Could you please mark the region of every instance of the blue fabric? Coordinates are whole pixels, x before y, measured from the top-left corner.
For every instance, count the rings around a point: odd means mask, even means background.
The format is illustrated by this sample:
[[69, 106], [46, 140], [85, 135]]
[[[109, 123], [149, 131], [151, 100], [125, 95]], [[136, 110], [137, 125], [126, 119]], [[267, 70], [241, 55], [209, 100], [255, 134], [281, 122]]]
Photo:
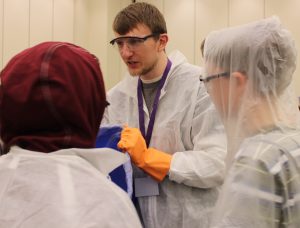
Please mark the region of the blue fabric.
[[[103, 148], [105, 147], [114, 149], [121, 152], [117, 147], [117, 143], [119, 142], [122, 129], [122, 127], [120, 126], [108, 126], [106, 127], [101, 127], [99, 130], [96, 140], [96, 148]], [[130, 195], [131, 198], [132, 194], [132, 168], [130, 162], [120, 166], [115, 169], [109, 174], [111, 178], [111, 180], [125, 191]]]

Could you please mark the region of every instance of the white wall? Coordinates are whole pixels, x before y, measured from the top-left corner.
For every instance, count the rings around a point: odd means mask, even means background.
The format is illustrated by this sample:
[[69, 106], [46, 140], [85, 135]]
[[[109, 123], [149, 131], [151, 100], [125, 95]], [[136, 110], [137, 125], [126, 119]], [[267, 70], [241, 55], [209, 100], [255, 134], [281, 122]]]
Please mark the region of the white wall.
[[34, 45], [43, 41], [47, 41], [52, 40], [73, 42], [74, 34], [74, 1], [72, 0], [0, 0], [0, 68], [3, 68], [12, 56], [24, 49]]
[[2, 69], [13, 56], [24, 49], [44, 41], [64, 41], [77, 44], [87, 49], [96, 55], [100, 60], [101, 67], [104, 75], [107, 86], [105, 87], [110, 88], [120, 80], [125, 69], [124, 65], [119, 59], [117, 52], [112, 53], [108, 43], [113, 36], [111, 25], [113, 19], [116, 13], [132, 1], [126, 0], [33, 0], [0, 0], [0, 69]]
[[[107, 75], [108, 55], [107, 51], [108, 35], [107, 36], [108, 30], [108, 0], [75, 0], [75, 8], [74, 23], [75, 27], [74, 34], [74, 43], [75, 43], [87, 49], [92, 53], [96, 55], [99, 59], [102, 71], [104, 76]], [[110, 81], [105, 78], [105, 81]]]
[[117, 12], [132, 2], [129, 0], [74, 0], [75, 7], [74, 26], [74, 43], [75, 43], [87, 49], [98, 57], [106, 86], [109, 89], [122, 79], [122, 76], [126, 70], [125, 66], [120, 59], [119, 53], [110, 46], [109, 42], [114, 36], [112, 29], [112, 23]]
[[[131, 0], [0, 0], [0, 70], [11, 57], [23, 49], [43, 41], [51, 40], [72, 42], [84, 47], [93, 53], [99, 58], [104, 76], [107, 90], [121, 80], [126, 69], [119, 56], [117, 51], [110, 47], [109, 42], [114, 36], [111, 26], [115, 16], [120, 9], [131, 3]], [[295, 0], [179, 0], [145, 0], [155, 5], [162, 11], [166, 19], [170, 40], [167, 48], [167, 52], [177, 49], [184, 53], [190, 62], [202, 66], [202, 59], [200, 53], [200, 43], [211, 30], [237, 25], [276, 14], [280, 17], [283, 23], [292, 33], [296, 41], [297, 48], [300, 52], [300, 32], [298, 28], [300, 1]], [[300, 97], [300, 56], [294, 80], [297, 93]]]
[[[169, 52], [173, 49], [178, 49], [185, 54], [190, 62], [198, 65], [202, 65], [203, 61], [200, 54], [200, 43], [210, 31], [230, 26], [238, 25], [273, 15], [278, 15], [283, 23], [292, 33], [295, 40], [298, 51], [300, 54], [300, 32], [298, 24], [300, 20], [300, 0], [210, 0], [147, 0], [147, 2], [154, 4], [163, 12], [167, 23], [170, 40], [167, 50]], [[294, 83], [297, 95], [300, 96], [300, 57], [299, 55], [296, 71], [294, 77]]]
[[[45, 1], [37, 0], [30, 0], [27, 4], [31, 3], [30, 4], [29, 14], [25, 16], [30, 18], [29, 19], [30, 23], [28, 29], [29, 30], [30, 30], [29, 34], [30, 38], [29, 42], [29, 46], [32, 46], [39, 43], [39, 42], [49, 40], [53, 40], [53, 12], [54, 2], [51, 0], [43, 0]], [[12, 22], [9, 26], [15, 26]]]
[[[2, 0], [3, 8], [3, 34], [2, 38], [3, 48], [3, 56], [2, 54], [3, 61], [3, 65], [9, 60], [11, 56], [29, 46], [29, 41], [29, 1], [15, 0]], [[14, 25], [13, 27], [10, 25]]]

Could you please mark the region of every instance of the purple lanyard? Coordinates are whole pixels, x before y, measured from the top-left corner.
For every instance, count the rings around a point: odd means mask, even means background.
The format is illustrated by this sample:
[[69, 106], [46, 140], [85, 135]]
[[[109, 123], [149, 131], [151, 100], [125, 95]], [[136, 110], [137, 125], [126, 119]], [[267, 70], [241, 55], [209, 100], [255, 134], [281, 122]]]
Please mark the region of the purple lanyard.
[[137, 92], [138, 101], [139, 119], [139, 124], [140, 130], [146, 142], [147, 147], [149, 146], [152, 135], [156, 113], [157, 111], [160, 94], [163, 87], [172, 64], [170, 60], [168, 59], [167, 65], [164, 71], [156, 93], [150, 118], [147, 130], [147, 134], [146, 135], [145, 128], [145, 124], [143, 106], [143, 100], [142, 85], [142, 81], [139, 77], [138, 83]]

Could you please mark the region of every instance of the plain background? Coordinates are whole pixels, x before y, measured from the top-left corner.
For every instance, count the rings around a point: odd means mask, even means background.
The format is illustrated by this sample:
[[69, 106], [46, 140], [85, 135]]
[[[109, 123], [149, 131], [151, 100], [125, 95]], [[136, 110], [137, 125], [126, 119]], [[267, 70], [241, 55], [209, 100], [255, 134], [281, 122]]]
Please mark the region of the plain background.
[[[66, 41], [80, 45], [93, 53], [99, 58], [105, 79], [106, 88], [109, 89], [122, 79], [126, 68], [122, 62], [117, 51], [108, 44], [114, 36], [112, 29], [112, 21], [119, 10], [133, 1], [127, 0], [0, 0], [0, 69], [2, 69], [11, 57], [22, 50], [44, 41]], [[241, 24], [273, 15], [278, 15], [285, 27], [291, 31], [296, 41], [297, 48], [300, 53], [300, 31], [299, 27], [300, 15], [300, 0], [294, 0], [171, 0], [146, 0], [155, 5], [164, 13], [168, 28], [169, 40], [167, 52], [178, 49], [187, 57], [189, 62], [202, 66], [202, 61], [200, 50], [200, 43], [210, 31], [222, 28]], [[300, 97], [300, 55], [297, 69], [294, 78], [295, 93]]]

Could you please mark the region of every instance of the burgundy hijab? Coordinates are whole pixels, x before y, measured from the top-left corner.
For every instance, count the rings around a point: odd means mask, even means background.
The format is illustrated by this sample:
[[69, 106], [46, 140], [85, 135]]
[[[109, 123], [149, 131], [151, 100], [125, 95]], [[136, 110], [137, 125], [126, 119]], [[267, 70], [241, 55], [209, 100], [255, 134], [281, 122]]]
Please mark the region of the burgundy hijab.
[[1, 137], [4, 143], [4, 152], [7, 152], [12, 145], [17, 145], [25, 149], [43, 152], [51, 152], [59, 149], [70, 148], [90, 148], [94, 147], [96, 137], [105, 107], [107, 103], [106, 100], [104, 84], [98, 61], [95, 56], [80, 47], [72, 44], [60, 42], [45, 42], [25, 50], [13, 57], [1, 73], [0, 77], [1, 81], [0, 88], [0, 123]]

